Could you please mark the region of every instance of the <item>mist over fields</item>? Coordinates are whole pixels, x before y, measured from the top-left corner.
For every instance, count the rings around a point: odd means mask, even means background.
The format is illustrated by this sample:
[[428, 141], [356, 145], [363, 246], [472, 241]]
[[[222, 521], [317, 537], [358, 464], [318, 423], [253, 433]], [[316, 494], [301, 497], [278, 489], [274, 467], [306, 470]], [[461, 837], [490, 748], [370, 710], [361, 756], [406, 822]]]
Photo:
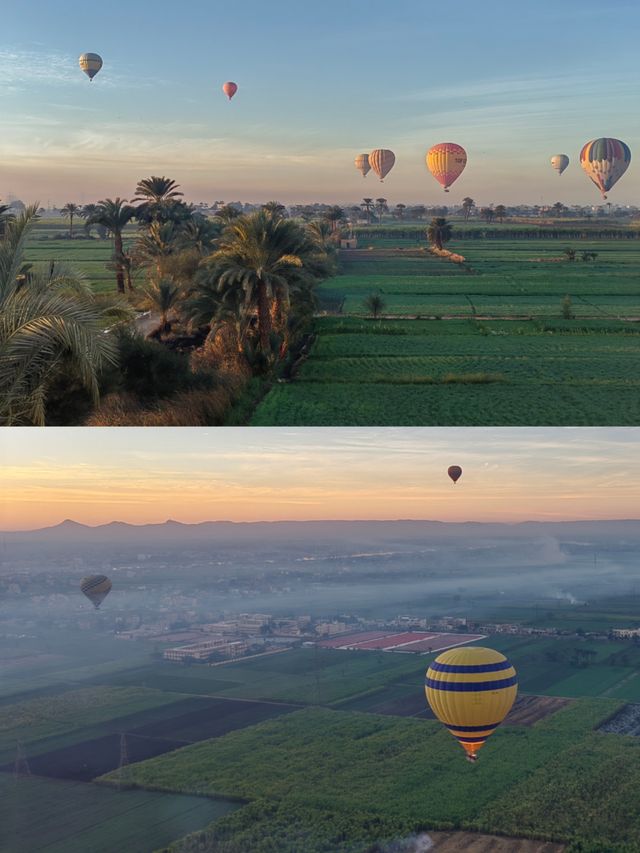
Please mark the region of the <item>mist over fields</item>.
[[[154, 597], [169, 590], [198, 595], [199, 603], [215, 610], [264, 610], [275, 613], [308, 612], [317, 615], [348, 611], [380, 616], [403, 610], [412, 613], [448, 611], [489, 615], [496, 605], [529, 597], [576, 603], [591, 598], [634, 593], [638, 574], [640, 520], [505, 524], [420, 521], [230, 523], [212, 522], [191, 525], [174, 522], [138, 526], [116, 522], [91, 528], [71, 521], [40, 530], [3, 533], [1, 538], [0, 583], [19, 576], [46, 577], [46, 591], [75, 595], [79, 577], [92, 572], [105, 572], [115, 583], [109, 607], [153, 608]], [[15, 583], [4, 604], [20, 605]]]

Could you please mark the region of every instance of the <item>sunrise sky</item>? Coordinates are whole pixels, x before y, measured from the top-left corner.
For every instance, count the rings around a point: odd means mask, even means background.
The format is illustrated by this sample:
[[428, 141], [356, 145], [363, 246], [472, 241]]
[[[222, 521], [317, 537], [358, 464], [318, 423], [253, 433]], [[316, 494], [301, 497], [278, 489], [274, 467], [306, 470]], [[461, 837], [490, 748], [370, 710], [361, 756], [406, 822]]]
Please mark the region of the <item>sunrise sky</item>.
[[[170, 429], [11, 428], [0, 432], [0, 530], [27, 529], [56, 524], [67, 518], [92, 525], [117, 520], [135, 523], [158, 522], [171, 518], [185, 522], [211, 520], [392, 519], [405, 518], [465, 521], [573, 520], [587, 518], [628, 518], [640, 516], [640, 428], [438, 428]], [[463, 466], [463, 478], [454, 486], [445, 473], [451, 463]]]
[[[638, 32], [640, 5], [634, 0], [540, 0], [534, 4], [501, 0], [459, 0], [454, 5], [420, 0], [324, 0], [320, 4], [287, 0], [231, 2], [196, 0], [183, 4], [161, 0], [114, 0], [94, 4], [81, 0], [22, 0], [3, 5], [0, 33], [0, 194], [44, 203], [87, 202], [106, 196], [131, 197], [137, 180], [150, 174], [168, 174], [181, 184], [189, 200], [310, 201], [352, 202], [383, 193], [391, 203], [456, 203], [469, 194], [479, 203], [600, 203], [599, 194], [576, 164], [581, 145], [593, 137], [615, 136], [637, 150], [640, 139]], [[468, 150], [468, 168], [448, 197], [426, 172], [423, 156], [432, 143], [456, 141]], [[393, 148], [399, 160], [383, 186], [353, 169], [353, 155], [379, 147]], [[610, 196], [612, 203], [638, 203], [639, 173], [633, 164]], [[79, 53], [100, 52], [105, 66], [91, 85], [76, 65]], [[551, 170], [549, 156], [566, 152], [573, 162], [561, 179]], [[237, 81], [241, 90], [230, 104], [219, 89], [228, 79]]]

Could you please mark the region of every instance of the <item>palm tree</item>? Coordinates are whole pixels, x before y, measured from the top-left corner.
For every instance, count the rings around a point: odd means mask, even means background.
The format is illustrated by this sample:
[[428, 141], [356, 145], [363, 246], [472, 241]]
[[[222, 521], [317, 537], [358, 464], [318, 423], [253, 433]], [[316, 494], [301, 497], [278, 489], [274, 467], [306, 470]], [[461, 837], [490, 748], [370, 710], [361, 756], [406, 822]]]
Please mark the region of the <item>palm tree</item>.
[[198, 214], [183, 225], [178, 234], [178, 244], [181, 249], [196, 251], [200, 256], [204, 257], [212, 252], [221, 233], [221, 223]]
[[183, 195], [179, 190], [179, 185], [173, 180], [164, 176], [152, 176], [138, 182], [132, 203], [141, 202], [136, 209], [136, 218], [141, 222], [147, 224], [153, 221], [182, 221], [190, 215], [190, 208], [180, 200]]
[[318, 249], [304, 228], [292, 220], [282, 219], [263, 210], [237, 218], [223, 233], [218, 250], [209, 257], [218, 270], [218, 283], [222, 290], [231, 285], [240, 288], [244, 293], [246, 304], [256, 306], [258, 318], [259, 344], [263, 354], [267, 355], [271, 350], [270, 338], [274, 320], [281, 325], [288, 311], [290, 288], [307, 284], [304, 271], [305, 265], [311, 266]]
[[170, 313], [174, 311], [180, 303], [182, 296], [181, 287], [171, 280], [162, 279], [157, 282], [151, 282], [143, 289], [140, 307], [157, 312], [160, 316], [160, 325], [150, 334], [155, 337], [167, 334], [171, 331], [172, 322], [169, 318]]
[[451, 239], [453, 228], [452, 224], [442, 217], [434, 217], [427, 229], [427, 236], [429, 240], [437, 249], [442, 250], [444, 245]]
[[339, 222], [345, 218], [345, 214], [342, 207], [335, 205], [324, 211], [323, 218], [330, 223], [332, 232], [335, 232]]
[[14, 214], [10, 212], [11, 210], [10, 205], [0, 204], [0, 239], [4, 236], [7, 225], [11, 222], [16, 220]]
[[403, 220], [404, 212], [406, 208], [406, 204], [398, 203], [400, 204], [396, 204], [395, 208], [396, 214], [398, 219]]
[[375, 208], [378, 216], [379, 222], [382, 222], [382, 215], [386, 212], [388, 212], [388, 206], [386, 198], [377, 198]]
[[374, 204], [372, 198], [363, 198], [363, 202], [361, 206], [365, 211], [367, 219], [367, 223], [370, 224], [371, 222], [371, 214], [374, 209]]
[[473, 199], [469, 197], [465, 197], [462, 202], [462, 209], [464, 214], [465, 222], [468, 221], [470, 215], [472, 210], [475, 206], [475, 203]]
[[170, 200], [174, 200], [183, 196], [183, 193], [178, 191], [179, 186], [174, 180], [164, 177], [150, 176], [152, 177], [139, 181], [136, 187], [136, 195], [132, 200], [132, 202], [140, 201], [144, 203], [162, 204]]
[[286, 212], [286, 207], [277, 201], [271, 200], [266, 203], [262, 206], [262, 210], [270, 214], [274, 217], [282, 217]]
[[506, 213], [506, 208], [503, 204], [498, 204], [495, 209], [495, 215], [502, 224]]
[[386, 304], [381, 295], [377, 293], [373, 293], [366, 297], [363, 303], [364, 306], [373, 317], [375, 320], [384, 311]]
[[560, 202], [555, 202], [551, 209], [554, 216], [561, 216], [563, 212], [567, 209], [565, 205]]
[[88, 282], [73, 271], [51, 264], [45, 273], [32, 270], [24, 274], [24, 247], [29, 231], [37, 217], [35, 204], [9, 224], [0, 245], [0, 425], [24, 424], [45, 425], [48, 392], [54, 379], [58, 377], [63, 367], [75, 369], [84, 387], [88, 389], [96, 402], [99, 396], [98, 376], [103, 366], [117, 364], [117, 346], [115, 337], [103, 334], [105, 327], [129, 314], [123, 305], [102, 305], [94, 295]]
[[87, 237], [89, 237], [92, 223], [92, 219], [98, 211], [98, 205], [90, 203], [83, 206], [80, 211], [79, 214], [85, 221], [83, 228]]
[[480, 211], [481, 216], [485, 219], [485, 221], [489, 223], [493, 221], [495, 214], [495, 210], [491, 207], [483, 207]]
[[331, 242], [334, 238], [334, 230], [331, 223], [328, 219], [319, 219], [311, 222], [306, 226], [314, 241], [316, 241], [323, 251], [327, 251]]
[[219, 208], [215, 213], [215, 218], [227, 224], [242, 215], [242, 212], [235, 206], [227, 204]]
[[61, 212], [64, 217], [69, 219], [69, 237], [72, 238], [73, 236], [73, 220], [75, 216], [81, 214], [81, 207], [75, 203], [69, 202], [61, 209]]
[[107, 199], [98, 202], [98, 211], [89, 221], [106, 227], [114, 237], [114, 255], [117, 287], [118, 293], [125, 294], [125, 269], [122, 231], [136, 214], [136, 209], [118, 196], [115, 200]]
[[146, 230], [139, 233], [134, 246], [133, 255], [138, 265], [142, 267], [155, 267], [155, 279], [157, 284], [164, 275], [163, 261], [178, 251], [178, 228], [173, 222], [163, 222], [153, 221]]

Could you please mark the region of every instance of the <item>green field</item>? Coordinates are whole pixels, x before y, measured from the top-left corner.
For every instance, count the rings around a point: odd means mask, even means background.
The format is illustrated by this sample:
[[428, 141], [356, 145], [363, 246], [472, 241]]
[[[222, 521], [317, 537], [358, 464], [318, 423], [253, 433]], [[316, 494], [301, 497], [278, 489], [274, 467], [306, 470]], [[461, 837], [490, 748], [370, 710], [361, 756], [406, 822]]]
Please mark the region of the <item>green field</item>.
[[[68, 231], [68, 221], [63, 219], [43, 219], [36, 223], [29, 236], [26, 246], [26, 258], [29, 262], [39, 264], [48, 264], [52, 261], [72, 266], [84, 274], [91, 283], [95, 291], [101, 293], [116, 293], [115, 273], [106, 268], [113, 255], [113, 239], [99, 239], [94, 230], [90, 239], [83, 238], [83, 220], [76, 216], [74, 220], [74, 240], [61, 239], [56, 235], [66, 235]], [[128, 226], [125, 230], [125, 246], [132, 241], [136, 231], [135, 226]]]
[[5, 853], [35, 853], [46, 849], [50, 853], [113, 853], [120, 850], [129, 853], [143, 853], [165, 845], [182, 835], [196, 830], [237, 808], [234, 803], [208, 798], [182, 796], [134, 790], [121, 792], [90, 784], [46, 779], [37, 777], [23, 777], [16, 781], [12, 775], [0, 773], [0, 849]]
[[[467, 257], [464, 267], [425, 254], [395, 255], [384, 249], [342, 256], [341, 274], [318, 287], [320, 307], [329, 315], [316, 318], [316, 342], [293, 382], [277, 384], [258, 406], [251, 425], [525, 425], [633, 425], [640, 421], [640, 240], [584, 240], [571, 243], [579, 251], [597, 251], [596, 261], [552, 261], [562, 255], [563, 245], [559, 240], [510, 240], [507, 231], [503, 239], [454, 241], [451, 248]], [[368, 318], [362, 301], [372, 293], [379, 293], [385, 304], [380, 320]], [[562, 314], [564, 296], [570, 295], [569, 319]]]
[[[131, 770], [138, 785], [156, 789], [243, 797], [262, 805], [263, 819], [254, 814], [252, 824], [244, 827], [243, 844], [254, 851], [271, 850], [264, 840], [272, 837], [282, 818], [265, 806], [274, 803], [292, 813], [328, 811], [339, 816], [340, 838], [335, 838], [335, 827], [308, 828], [306, 851], [365, 849], [354, 845], [364, 817], [368, 816], [369, 841], [385, 836], [392, 824], [396, 832], [454, 827], [567, 841], [582, 837], [603, 845], [600, 849], [614, 850], [613, 844], [626, 842], [632, 851], [640, 833], [640, 817], [632, 792], [640, 783], [640, 744], [636, 739], [602, 734], [593, 729], [619, 706], [614, 700], [583, 700], [531, 727], [503, 727], [484, 749], [480, 762], [472, 768], [464, 761], [459, 746], [437, 722], [348, 712], [308, 709], [138, 764]], [[228, 837], [229, 829], [243, 821], [240, 813], [213, 828], [212, 838]], [[356, 838], [349, 837], [349, 818], [353, 818]], [[297, 848], [283, 844], [282, 851]]]

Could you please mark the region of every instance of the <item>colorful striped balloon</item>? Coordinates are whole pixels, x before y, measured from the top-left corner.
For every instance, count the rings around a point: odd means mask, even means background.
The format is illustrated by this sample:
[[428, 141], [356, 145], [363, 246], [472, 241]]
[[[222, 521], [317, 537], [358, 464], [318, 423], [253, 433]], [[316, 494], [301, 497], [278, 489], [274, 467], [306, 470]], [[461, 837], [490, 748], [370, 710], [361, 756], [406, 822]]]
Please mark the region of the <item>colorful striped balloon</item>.
[[601, 192], [604, 199], [608, 198], [606, 194], [626, 171], [631, 160], [631, 151], [625, 143], [615, 138], [598, 138], [585, 144], [580, 153], [580, 162], [584, 171]]
[[81, 591], [93, 604], [97, 610], [103, 601], [109, 593], [112, 587], [112, 583], [110, 579], [103, 575], [91, 575], [82, 579], [80, 586]]
[[475, 761], [479, 749], [507, 715], [515, 700], [517, 692], [517, 678], [515, 669], [505, 656], [495, 650], [474, 646], [449, 649], [437, 657], [427, 670], [425, 681], [425, 692], [428, 703], [438, 720], [444, 724], [463, 747], [469, 760]]
[[433, 146], [426, 154], [426, 165], [433, 176], [444, 188], [445, 192], [449, 192], [449, 187], [455, 182], [465, 168], [467, 161], [466, 150], [456, 143], [441, 143]]
[[384, 178], [390, 171], [393, 167], [395, 163], [395, 156], [392, 150], [384, 149], [374, 149], [368, 156], [368, 161], [370, 166], [382, 182]]

